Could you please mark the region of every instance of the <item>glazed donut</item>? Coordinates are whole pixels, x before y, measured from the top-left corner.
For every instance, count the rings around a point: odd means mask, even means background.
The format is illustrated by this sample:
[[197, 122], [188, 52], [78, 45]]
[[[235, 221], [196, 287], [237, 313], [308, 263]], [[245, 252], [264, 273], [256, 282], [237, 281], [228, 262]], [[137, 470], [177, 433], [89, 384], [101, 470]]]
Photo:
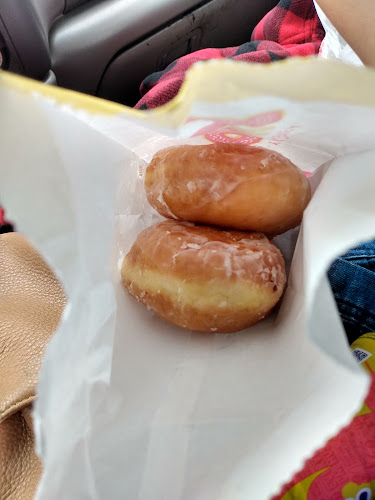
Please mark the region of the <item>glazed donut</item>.
[[162, 318], [175, 325], [190, 330], [221, 333], [239, 331], [256, 323], [267, 315], [281, 298], [286, 281], [285, 265], [280, 250], [262, 234], [236, 231], [227, 231], [212, 227], [195, 225], [191, 223], [168, 220], [150, 227], [140, 233], [136, 241], [122, 263], [121, 275], [124, 286], [133, 296]]
[[165, 217], [242, 230], [256, 231], [272, 235], [280, 234], [295, 227], [301, 222], [303, 213], [311, 197], [310, 184], [303, 172], [284, 156], [273, 151], [257, 147], [227, 143], [219, 143], [199, 146], [186, 145], [171, 147], [157, 152], [145, 171], [145, 188], [148, 201], [159, 213]]

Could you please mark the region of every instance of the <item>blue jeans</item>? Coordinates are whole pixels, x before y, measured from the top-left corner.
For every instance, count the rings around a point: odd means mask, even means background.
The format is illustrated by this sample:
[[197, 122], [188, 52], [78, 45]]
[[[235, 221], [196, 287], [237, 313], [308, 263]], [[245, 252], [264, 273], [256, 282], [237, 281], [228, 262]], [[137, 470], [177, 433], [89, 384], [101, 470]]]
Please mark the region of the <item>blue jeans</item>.
[[375, 241], [371, 241], [363, 244], [351, 250], [345, 255], [339, 258], [333, 263], [328, 271], [328, 276], [345, 329], [350, 343], [357, 339], [362, 334], [375, 331]]

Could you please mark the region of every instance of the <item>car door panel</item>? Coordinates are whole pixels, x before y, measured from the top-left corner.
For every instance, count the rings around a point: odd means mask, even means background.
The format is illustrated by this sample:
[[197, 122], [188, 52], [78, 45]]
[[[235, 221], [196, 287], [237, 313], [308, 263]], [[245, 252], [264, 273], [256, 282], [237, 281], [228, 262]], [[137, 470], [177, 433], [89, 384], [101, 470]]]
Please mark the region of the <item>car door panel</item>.
[[174, 59], [204, 47], [224, 47], [238, 45], [249, 40], [255, 24], [276, 4], [276, 0], [51, 0], [0, 0], [0, 32], [2, 36], [9, 70], [49, 83], [131, 105], [139, 99], [138, 89], [141, 82], [148, 74], [163, 69]]
[[274, 0], [264, 1], [257, 8], [249, 9], [245, 3], [237, 0], [214, 0], [203, 5], [164, 28], [141, 41], [126, 48], [114, 58], [107, 68], [99, 85], [97, 94], [104, 98], [109, 98], [133, 106], [139, 98], [139, 84], [148, 74], [165, 69], [167, 65], [177, 58], [204, 47], [219, 47], [236, 46], [250, 39], [252, 30], [256, 23], [268, 9], [274, 7]]

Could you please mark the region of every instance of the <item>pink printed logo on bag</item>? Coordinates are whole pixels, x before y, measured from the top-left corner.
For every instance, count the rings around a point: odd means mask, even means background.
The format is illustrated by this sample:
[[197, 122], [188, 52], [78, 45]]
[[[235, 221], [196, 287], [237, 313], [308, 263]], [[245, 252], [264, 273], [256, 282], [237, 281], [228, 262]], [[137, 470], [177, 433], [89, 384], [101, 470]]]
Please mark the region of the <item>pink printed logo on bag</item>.
[[[264, 139], [258, 135], [264, 135], [275, 128], [273, 124], [282, 120], [285, 114], [283, 110], [274, 110], [242, 119], [218, 119], [206, 118], [212, 121], [211, 124], [200, 129], [193, 136], [202, 136], [209, 141], [214, 143], [218, 142], [227, 143], [233, 143], [251, 145], [261, 142]], [[196, 117], [188, 121], [191, 122], [198, 120]]]

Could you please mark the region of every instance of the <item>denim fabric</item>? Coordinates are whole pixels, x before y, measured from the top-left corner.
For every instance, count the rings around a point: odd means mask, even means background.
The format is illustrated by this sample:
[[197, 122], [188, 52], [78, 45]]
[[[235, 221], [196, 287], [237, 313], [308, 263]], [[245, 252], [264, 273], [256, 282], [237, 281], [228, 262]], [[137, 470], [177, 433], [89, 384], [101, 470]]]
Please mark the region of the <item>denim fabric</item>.
[[360, 335], [371, 331], [375, 331], [375, 240], [361, 245], [351, 250], [345, 255], [336, 260], [329, 269], [328, 276], [345, 329], [350, 343], [357, 339]]

